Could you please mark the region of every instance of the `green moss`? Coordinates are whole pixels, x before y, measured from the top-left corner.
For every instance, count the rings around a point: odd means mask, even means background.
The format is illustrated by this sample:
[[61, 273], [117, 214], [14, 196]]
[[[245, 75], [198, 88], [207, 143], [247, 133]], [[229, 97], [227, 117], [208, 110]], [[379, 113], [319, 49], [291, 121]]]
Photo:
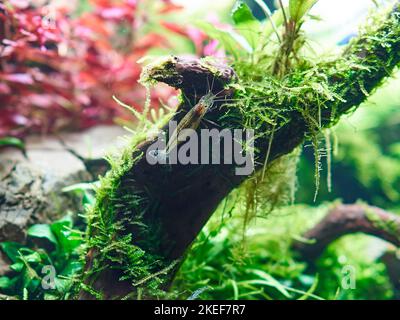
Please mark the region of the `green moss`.
[[[94, 206], [87, 210], [87, 232], [84, 259], [90, 260], [91, 267], [83, 272], [81, 279], [77, 285], [75, 290], [85, 290], [97, 299], [102, 299], [104, 294], [95, 290], [93, 285], [103, 272], [109, 270], [116, 270], [121, 276], [119, 281], [129, 281], [133, 287], [132, 293], [125, 298], [162, 297], [167, 294], [160, 287], [169, 271], [176, 263], [168, 263], [161, 257], [147, 251], [146, 248], [150, 247], [155, 243], [147, 244], [142, 242], [138, 245], [134, 235], [128, 230], [133, 226], [142, 233], [149, 227], [143, 222], [143, 216], [149, 196], [141, 190], [135, 188], [133, 182], [129, 184], [129, 191], [123, 184], [123, 179], [129, 172], [134, 164], [143, 156], [136, 148], [138, 144], [146, 139], [146, 134], [154, 130], [148, 126], [149, 122], [147, 121], [141, 125], [147, 125], [147, 130], [141, 133], [137, 131], [129, 140], [126, 147], [120, 152], [115, 153], [107, 158], [111, 168], [104, 177], [100, 177], [99, 186], [96, 190], [96, 201]], [[151, 231], [154, 236], [146, 238], [146, 243], [157, 237], [155, 226]], [[157, 119], [156, 123], [166, 121], [171, 116], [164, 114], [163, 119]]]
[[[252, 216], [270, 211], [259, 208], [257, 197], [273, 204], [285, 202], [276, 199], [276, 194], [272, 195], [265, 191], [273, 180], [276, 186], [291, 181], [286, 174], [277, 174], [273, 172], [271, 164], [275, 159], [269, 155], [275, 134], [288, 126], [301, 128], [298, 134], [304, 133], [304, 138], [310, 140], [314, 149], [315, 167], [315, 200], [318, 194], [320, 183], [320, 173], [322, 153], [320, 146], [323, 138], [330, 146], [330, 141], [324, 131], [337, 123], [342, 115], [352, 110], [367, 98], [386, 76], [400, 61], [398, 38], [400, 37], [399, 14], [395, 13], [389, 16], [385, 13], [372, 16], [372, 21], [360, 31], [360, 36], [353, 40], [349, 47], [344, 50], [345, 59], [317, 57], [304, 50], [307, 40], [300, 29], [295, 29], [291, 32], [283, 31], [280, 45], [272, 45], [260, 46], [246, 57], [242, 55], [235, 56], [232, 63], [238, 78], [229, 85], [235, 92], [235, 96], [221, 105], [222, 114], [219, 119], [214, 119], [224, 128], [242, 128], [255, 130], [255, 163], [259, 164], [256, 174], [243, 185], [247, 207], [245, 217], [246, 225]], [[171, 82], [171, 78], [180, 81], [174, 66], [175, 57], [169, 57], [157, 61], [146, 68], [141, 79], [147, 83], [164, 81], [173, 85], [181, 85]], [[202, 60], [203, 66], [218, 77], [218, 71], [207, 58]], [[290, 161], [285, 168], [287, 172], [295, 173], [296, 161]], [[260, 39], [266, 43], [274, 43], [269, 39]], [[278, 65], [279, 72], [275, 72]]]
[[244, 220], [245, 230], [253, 218], [258, 217], [264, 217], [272, 213], [274, 209], [294, 202], [294, 200], [297, 184], [297, 178], [296, 171], [301, 149], [299, 148], [290, 154], [283, 156], [269, 164], [266, 169], [265, 175], [263, 170], [259, 170], [256, 174], [244, 182], [239, 189], [240, 199], [238, 206], [243, 203], [242, 209]]
[[400, 229], [398, 224], [396, 220], [392, 219], [384, 220], [372, 210], [367, 208], [366, 206], [365, 213], [367, 218], [376, 228], [380, 229], [393, 236], [400, 239]]
[[[166, 57], [160, 58], [149, 64], [145, 67], [141, 75], [140, 82], [145, 85], [153, 85], [161, 81], [168, 83], [172, 86], [177, 88], [181, 87], [182, 82], [181, 75], [177, 71], [175, 66], [178, 61], [178, 57], [172, 56]], [[221, 72], [214, 64], [215, 62], [213, 58], [209, 57], [206, 57], [200, 60], [200, 65], [203, 69], [207, 70], [217, 78], [221, 76]]]
[[[238, 81], [231, 86], [236, 90], [236, 95], [231, 102], [227, 102], [225, 106], [229, 111], [229, 115], [221, 119], [232, 126], [243, 126], [256, 131], [256, 140], [269, 140], [269, 145], [273, 143], [274, 133], [288, 126], [304, 126], [305, 138], [310, 140], [314, 149], [315, 167], [315, 198], [317, 197], [320, 183], [320, 162], [321, 158], [320, 141], [324, 136], [322, 131], [335, 125], [343, 114], [353, 110], [357, 106], [368, 98], [371, 92], [379, 86], [382, 80], [396, 67], [400, 60], [400, 45], [398, 41], [400, 37], [400, 16], [398, 12], [388, 16], [386, 12], [371, 17], [373, 24], [369, 22], [368, 26], [362, 29], [359, 37], [355, 39], [345, 51], [345, 59], [328, 60], [306, 54], [297, 56], [296, 62], [291, 62], [291, 67], [278, 77], [273, 74], [266, 72], [276, 60], [275, 55], [262, 51], [253, 53], [251, 59], [240, 59], [234, 62], [234, 67], [238, 75]], [[300, 37], [295, 47], [297, 53], [301, 52], [301, 47], [306, 41]], [[272, 161], [260, 150], [254, 150], [264, 157], [255, 161]], [[254, 206], [254, 200], [247, 200], [250, 211]], [[251, 198], [257, 192], [249, 190], [247, 183], [248, 194]], [[254, 188], [258, 188], [260, 183], [249, 182]], [[288, 172], [293, 170], [287, 167]], [[263, 176], [270, 174], [264, 172]], [[270, 200], [266, 197], [264, 201]]]
[[[174, 67], [176, 60], [174, 56], [164, 58], [160, 58], [148, 65], [146, 67], [141, 74], [140, 83], [153, 85], [157, 83], [162, 80], [164, 81], [168, 79], [179, 79], [179, 75]], [[171, 82], [171, 85], [178, 87], [181, 83], [177, 83]]]
[[[243, 186], [246, 199], [245, 226], [252, 217], [270, 212], [270, 207], [282, 202], [282, 196], [292, 195], [295, 184], [296, 154], [275, 162], [259, 146], [269, 150], [273, 140], [274, 134], [287, 126], [304, 127], [305, 138], [310, 139], [313, 143], [316, 161], [315, 171], [316, 193], [319, 185], [319, 141], [322, 130], [336, 124], [340, 117], [365, 100], [371, 91], [376, 88], [387, 75], [400, 62], [400, 17], [398, 13], [388, 18], [380, 16], [374, 20], [374, 27], [368, 28], [346, 49], [346, 59], [322, 60], [305, 55], [299, 55], [306, 40], [297, 41], [293, 47], [296, 57], [285, 70], [277, 75], [273, 72], [267, 73], [266, 70], [271, 70], [281, 52], [278, 47], [272, 52], [268, 52], [269, 48], [263, 47], [245, 59], [239, 58], [232, 64], [238, 75], [237, 81], [230, 85], [236, 92], [235, 97], [220, 108], [225, 111], [218, 122], [223, 128], [243, 128], [254, 129], [256, 133], [256, 162], [261, 164], [262, 169]], [[93, 264], [83, 277], [85, 285], [81, 287], [101, 299], [103, 293], [95, 291], [91, 285], [104, 270], [117, 269], [123, 274], [121, 279], [130, 281], [136, 288], [131, 297], [139, 298], [144, 295], [157, 296], [164, 293], [158, 289], [165, 276], [171, 268], [162, 258], [144, 250], [154, 245], [150, 241], [156, 237], [156, 228], [152, 227], [148, 234], [153, 234], [142, 247], [135, 244], [135, 234], [127, 233], [127, 228], [131, 225], [139, 226], [144, 230], [148, 229], [142, 220], [144, 206], [152, 198], [141, 190], [125, 189], [122, 183], [123, 178], [141, 155], [133, 156], [136, 145], [144, 136], [138, 136], [124, 151], [121, 156], [110, 158], [111, 169], [101, 181], [101, 185], [97, 191], [96, 204], [88, 213], [87, 252], [94, 250]], [[170, 57], [158, 61], [146, 68], [141, 79], [142, 83], [148, 84], [163, 81], [177, 87], [181, 85], [179, 76], [174, 67], [175, 57]], [[217, 75], [217, 71], [205, 58], [204, 66]], [[146, 124], [147, 114], [137, 117]], [[151, 126], [144, 125], [145, 133], [151, 131]], [[292, 50], [286, 58], [294, 57]], [[266, 147], [258, 141], [267, 142]], [[264, 207], [263, 203], [268, 203], [269, 208]], [[282, 192], [286, 188], [291, 192]], [[148, 101], [145, 110], [149, 109]]]

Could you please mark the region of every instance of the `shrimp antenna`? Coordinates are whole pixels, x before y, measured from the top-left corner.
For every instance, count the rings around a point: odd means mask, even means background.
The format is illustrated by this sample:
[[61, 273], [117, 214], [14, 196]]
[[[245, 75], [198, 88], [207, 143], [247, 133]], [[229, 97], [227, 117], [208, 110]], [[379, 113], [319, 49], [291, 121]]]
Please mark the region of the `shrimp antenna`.
[[214, 88], [215, 78], [215, 74], [213, 77], [212, 84], [210, 89], [211, 93]]
[[212, 92], [212, 90], [214, 83], [215, 75], [213, 78], [211, 86], [210, 85], [209, 78], [208, 76], [206, 77], [207, 83], [207, 94], [211, 92]]

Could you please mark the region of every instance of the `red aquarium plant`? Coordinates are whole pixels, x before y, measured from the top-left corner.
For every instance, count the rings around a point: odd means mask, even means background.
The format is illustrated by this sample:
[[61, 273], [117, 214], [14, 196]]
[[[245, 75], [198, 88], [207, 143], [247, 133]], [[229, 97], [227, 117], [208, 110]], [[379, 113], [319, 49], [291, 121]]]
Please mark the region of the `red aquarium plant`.
[[[48, 133], [63, 130], [80, 130], [102, 123], [111, 123], [118, 118], [132, 121], [132, 116], [112, 100], [112, 95], [140, 110], [145, 97], [145, 89], [138, 84], [141, 68], [137, 61], [153, 47], [170, 47], [165, 37], [155, 30], [161, 30], [161, 22], [166, 15], [180, 9], [169, 1], [137, 0], [114, 1], [110, 0], [89, 0], [86, 11], [78, 14], [72, 9], [51, 5], [35, 5], [36, 1], [9, 0], [0, 3], [0, 137], [9, 136], [21, 137], [31, 133]], [[152, 92], [153, 105], [157, 106], [159, 99], [165, 101], [175, 92], [164, 87]], [[159, 26], [153, 30], [147, 25]]]

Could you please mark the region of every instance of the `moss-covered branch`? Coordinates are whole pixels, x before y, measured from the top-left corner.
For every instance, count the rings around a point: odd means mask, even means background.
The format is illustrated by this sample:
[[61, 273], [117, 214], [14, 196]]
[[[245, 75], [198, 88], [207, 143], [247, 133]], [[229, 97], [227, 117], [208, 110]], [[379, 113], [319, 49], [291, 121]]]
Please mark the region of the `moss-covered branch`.
[[[256, 130], [255, 153], [255, 163], [258, 170], [266, 167], [266, 158], [271, 161], [291, 152], [308, 137], [315, 140], [322, 129], [335, 124], [342, 115], [361, 104], [374, 89], [390, 74], [400, 61], [400, 8], [397, 4], [390, 15], [375, 20], [374, 26], [367, 30], [352, 42], [341, 57], [327, 62], [314, 63], [308, 59], [301, 60], [285, 77], [278, 79], [266, 72], [268, 62], [262, 54], [256, 60], [236, 61], [231, 67], [201, 60], [172, 57], [150, 66], [144, 74], [146, 81], [163, 82], [182, 90], [183, 103], [172, 119], [178, 121], [186, 114], [180, 111], [189, 109], [210, 87], [215, 94], [223, 87], [227, 89], [222, 100], [205, 116], [220, 128], [251, 128]], [[166, 288], [173, 277], [177, 264], [221, 201], [235, 188], [245, 181], [245, 177], [235, 175], [234, 165], [150, 165], [144, 156], [148, 148], [156, 139], [139, 139], [130, 146], [119, 159], [113, 161], [111, 170], [102, 181], [97, 196], [97, 201], [89, 216], [88, 248], [80, 298], [134, 298], [153, 297], [163, 293], [156, 289]]]
[[320, 256], [328, 245], [342, 236], [360, 232], [375, 236], [381, 239], [389, 242], [396, 246], [400, 246], [400, 216], [385, 211], [379, 208], [363, 205], [340, 205], [329, 212], [325, 218], [305, 234], [303, 238], [312, 240], [312, 243], [301, 242], [297, 242], [293, 248], [300, 253], [301, 257], [307, 261], [313, 262], [316, 258]]

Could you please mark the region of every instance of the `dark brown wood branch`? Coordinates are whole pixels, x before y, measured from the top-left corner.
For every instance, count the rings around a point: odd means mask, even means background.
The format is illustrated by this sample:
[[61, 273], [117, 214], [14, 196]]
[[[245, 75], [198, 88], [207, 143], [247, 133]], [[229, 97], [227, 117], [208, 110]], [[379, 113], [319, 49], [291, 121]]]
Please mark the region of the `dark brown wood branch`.
[[[142, 217], [148, 228], [142, 229], [128, 226], [125, 231], [134, 234], [135, 243], [148, 252], [162, 256], [167, 261], [173, 261], [181, 258], [222, 200], [235, 188], [239, 186], [247, 177], [235, 175], [235, 167], [231, 165], [150, 165], [145, 157], [141, 157], [134, 165], [128, 174], [122, 177], [119, 189], [121, 195], [140, 192], [143, 200], [142, 207], [145, 211]], [[360, 36], [357, 42], [353, 43], [337, 63], [347, 59], [353, 61], [357, 57], [376, 56], [376, 61], [363, 61], [367, 67], [371, 67], [371, 71], [354, 66], [347, 70], [347, 76], [343, 76], [343, 70], [327, 74], [329, 82], [339, 91], [344, 100], [335, 100], [328, 103], [323, 111], [323, 126], [332, 125], [332, 113], [336, 111], [340, 115], [357, 106], [366, 99], [365, 92], [371, 92], [400, 63], [400, 39], [388, 47], [382, 46], [379, 40], [366, 39]], [[148, 71], [147, 77], [153, 80], [166, 83], [182, 90], [185, 97], [195, 100], [183, 104], [180, 108], [188, 110], [202, 94], [207, 93], [212, 82], [212, 89], [215, 94], [222, 89], [223, 85], [236, 79], [235, 71], [229, 66], [215, 64], [210, 67], [200, 60], [174, 57]], [[305, 137], [310, 133], [310, 129], [303, 117], [298, 111], [293, 110], [287, 114], [289, 121], [275, 133], [269, 156], [271, 161], [291, 152], [304, 141]], [[91, 284], [95, 290], [102, 292], [104, 298], [116, 298], [124, 296], [135, 289], [129, 283], [118, 280], [122, 274], [115, 270], [104, 270]], [[391, 32], [392, 28], [397, 28], [399, 21], [399, 7], [395, 7], [390, 24], [384, 24], [376, 30], [377, 34], [384, 35]], [[266, 158], [269, 142], [267, 138], [256, 142], [258, 164]], [[215, 121], [219, 129], [223, 129], [219, 108], [215, 108], [206, 115]], [[136, 158], [142, 154], [146, 154], [154, 140], [142, 143], [131, 157]], [[128, 212], [122, 207], [116, 218], [123, 219], [124, 215], [136, 216], [139, 212]], [[91, 268], [95, 253], [92, 249], [88, 254], [86, 268]], [[184, 112], [177, 112], [173, 119], [178, 122], [183, 118]], [[224, 97], [228, 99], [233, 96], [234, 92], [225, 92]], [[291, 104], [291, 101], [283, 101], [276, 108]], [[91, 298], [90, 294], [82, 293], [80, 298]], [[334, 64], [330, 71], [335, 70]], [[360, 82], [363, 86], [354, 84]]]
[[300, 253], [301, 257], [307, 261], [312, 262], [320, 256], [329, 244], [341, 237], [345, 235], [357, 233], [365, 233], [379, 238], [389, 242], [398, 247], [400, 246], [400, 216], [394, 214], [383, 210], [379, 208], [365, 205], [340, 205], [329, 212], [325, 218], [305, 234], [304, 238], [312, 241], [311, 243], [305, 242], [296, 242], [294, 246], [294, 250]]

